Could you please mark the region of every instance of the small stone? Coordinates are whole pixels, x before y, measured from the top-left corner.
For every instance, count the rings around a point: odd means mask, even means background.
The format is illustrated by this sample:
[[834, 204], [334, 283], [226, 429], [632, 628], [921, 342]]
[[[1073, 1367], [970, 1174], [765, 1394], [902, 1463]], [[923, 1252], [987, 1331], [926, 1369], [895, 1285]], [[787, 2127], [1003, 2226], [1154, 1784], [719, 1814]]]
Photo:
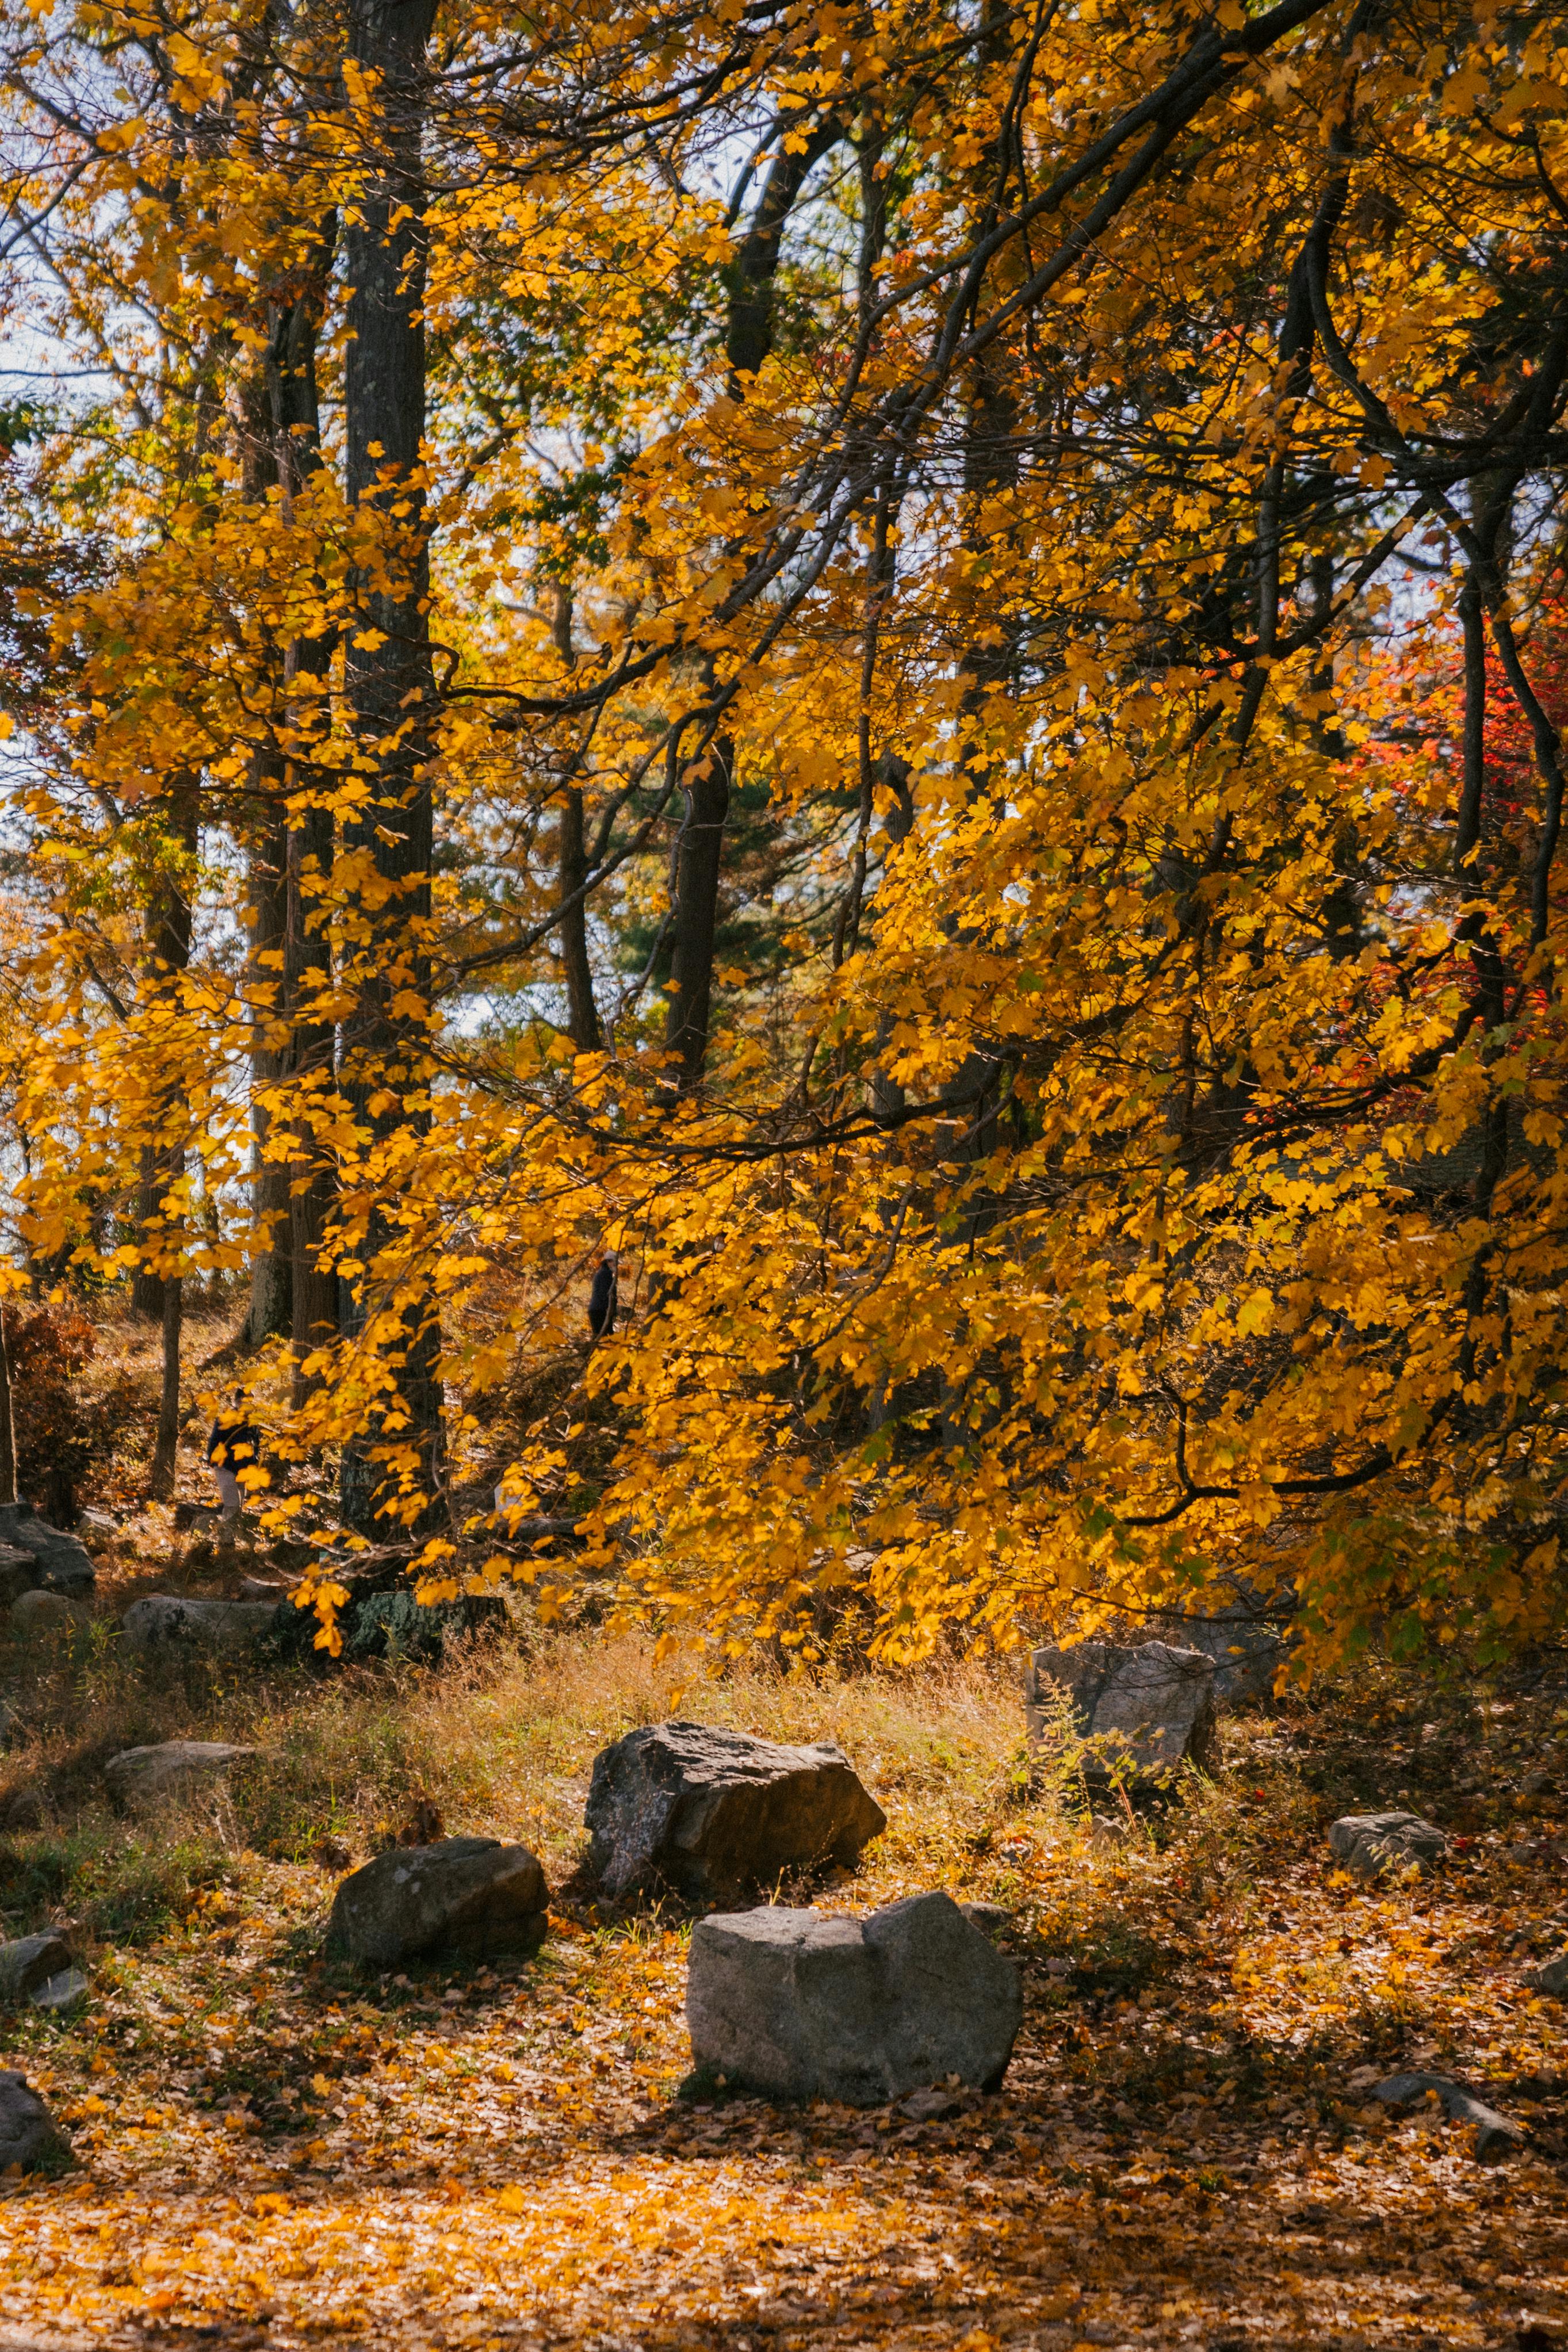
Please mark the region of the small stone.
[[584, 1817], [592, 1836], [588, 1863], [611, 1897], [668, 1887], [694, 1903], [731, 1904], [788, 1873], [855, 1863], [864, 1846], [886, 1827], [886, 1816], [865, 1789], [840, 1748], [833, 1743], [789, 1746], [696, 1723], [675, 1721], [638, 1728], [600, 1753], [595, 1761]]
[[234, 1601], [157, 1594], [145, 1596], [132, 1604], [121, 1622], [127, 1646], [142, 1652], [171, 1642], [196, 1643], [228, 1651], [241, 1649], [261, 1636], [272, 1623], [276, 1603], [266, 1601]]
[[1168, 1786], [1184, 1764], [1205, 1770], [1214, 1761], [1215, 1732], [1214, 1662], [1199, 1652], [1153, 1641], [1136, 1647], [1089, 1640], [1067, 1647], [1043, 1647], [1033, 1652], [1026, 1683], [1026, 1717], [1030, 1737], [1037, 1741], [1054, 1736], [1059, 1718], [1052, 1701], [1067, 1696], [1075, 1734], [1085, 1743], [1084, 1775], [1094, 1785], [1123, 1780], [1142, 1790]]
[[1490, 2161], [1515, 2152], [1525, 2142], [1522, 2130], [1450, 2078], [1425, 2073], [1405, 2073], [1388, 2077], [1377, 2084], [1372, 2095], [1384, 2105], [1397, 2108], [1426, 2103], [1430, 2094], [1450, 2120], [1472, 2122], [1475, 2126], [1474, 2152], [1479, 2161]]
[[1522, 1981], [1528, 1988], [1555, 1997], [1568, 1995], [1568, 1948], [1540, 1964], [1527, 1969], [1522, 1973]]
[[13, 1633], [28, 1643], [51, 1643], [79, 1638], [91, 1625], [90, 1611], [80, 1601], [51, 1590], [39, 1587], [24, 1591], [12, 1604], [9, 1614]]
[[861, 1920], [807, 1909], [771, 1906], [702, 1919], [692, 1932], [686, 2008], [695, 2063], [700, 2072], [765, 2097], [798, 2102], [820, 2098], [862, 2106], [878, 2105], [950, 2081], [992, 2089], [1002, 2080], [1023, 2015], [1019, 1972], [942, 1892], [908, 1897]]
[[37, 2094], [33, 2091], [20, 2072], [0, 2071], [0, 2173], [16, 2165], [25, 2174], [45, 2168], [62, 2169], [75, 2161], [68, 2141]]
[[899, 2111], [912, 2123], [921, 2124], [947, 2119], [962, 2112], [963, 2101], [952, 2093], [934, 2087], [915, 2092], [899, 2103]]
[[258, 1748], [218, 1742], [178, 1740], [122, 1750], [105, 1764], [105, 1778], [114, 1797], [132, 1811], [145, 1811], [160, 1803], [193, 1795], [204, 1785], [222, 1779], [236, 1762], [259, 1755]]
[[963, 1916], [994, 1943], [1013, 1933], [1016, 1926], [1016, 1914], [1007, 1907], [991, 1903], [965, 1901], [958, 1906]]
[[57, 1933], [47, 1931], [0, 1945], [0, 2000], [16, 2001], [26, 2000], [57, 1971], [70, 1966], [70, 1954], [68, 1946]]
[[1345, 1816], [1331, 1823], [1327, 1836], [1331, 1852], [1353, 1875], [1370, 1881], [1390, 1872], [1427, 1871], [1447, 1856], [1447, 1835], [1423, 1818], [1406, 1811], [1387, 1811], [1363, 1816]]
[[379, 1856], [342, 1881], [336, 1893], [328, 1929], [329, 1948], [383, 1969], [396, 1968], [410, 1958], [438, 1951], [475, 1960], [537, 1951], [546, 1934], [549, 1894], [541, 1864], [527, 1848], [484, 1837], [458, 1837], [424, 1847], [399, 1847]]
[[76, 1532], [85, 1542], [111, 1543], [120, 1535], [120, 1521], [111, 1512], [94, 1507], [88, 1507], [80, 1511], [78, 1517]]
[[68, 1967], [47, 1979], [29, 1995], [30, 2005], [41, 2010], [60, 2011], [75, 2005], [88, 1992], [89, 1980], [85, 1972], [79, 1968]]

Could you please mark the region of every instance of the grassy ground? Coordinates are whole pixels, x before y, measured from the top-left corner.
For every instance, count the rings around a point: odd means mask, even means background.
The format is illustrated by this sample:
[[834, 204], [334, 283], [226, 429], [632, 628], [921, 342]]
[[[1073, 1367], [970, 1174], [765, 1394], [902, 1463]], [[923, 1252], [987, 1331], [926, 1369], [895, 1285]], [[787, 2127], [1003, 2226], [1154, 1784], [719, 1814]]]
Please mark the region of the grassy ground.
[[[0, 2347], [239, 2345], [697, 2347], [945, 2347], [1440, 2345], [1536, 2347], [1568, 2340], [1562, 2005], [1521, 1989], [1521, 1961], [1556, 1946], [1568, 1840], [1556, 1792], [1568, 1689], [1447, 1696], [1380, 1670], [1351, 1691], [1228, 1725], [1225, 1770], [1120, 1844], [1087, 1836], [1068, 1789], [1024, 1786], [1016, 1668], [993, 1664], [806, 1683], [754, 1672], [713, 1681], [628, 1639], [588, 1631], [508, 1642], [436, 1672], [372, 1666], [326, 1680], [128, 1661], [108, 1631], [47, 1666], [0, 1660], [25, 1715], [0, 1773], [0, 1907], [8, 1934], [74, 1920], [94, 1990], [72, 2016], [6, 2015], [0, 2048], [52, 2101], [83, 2162], [61, 2180], [0, 2183]], [[783, 1738], [838, 1738], [890, 1816], [859, 1872], [817, 1898], [857, 1910], [934, 1885], [1015, 1907], [1027, 2018], [1005, 2091], [920, 2128], [895, 2113], [684, 2102], [684, 1918], [601, 1916], [575, 1873], [592, 1755], [630, 1725], [677, 1711]], [[560, 1895], [551, 1941], [532, 1964], [373, 1979], [321, 1957], [335, 1874], [310, 1856], [328, 1832], [361, 1860], [425, 1798], [455, 1831], [492, 1831], [535, 1844]], [[101, 1798], [100, 1761], [121, 1745], [190, 1733], [259, 1747], [224, 1798], [148, 1824], [118, 1820]], [[1368, 1893], [1331, 1869], [1321, 1830], [1338, 1811], [1405, 1797], [1467, 1841], [1437, 1883]], [[1461, 2074], [1529, 2129], [1526, 2154], [1480, 2168], [1466, 2131], [1368, 2108], [1366, 2083], [1402, 2062]], [[170, 1580], [127, 1557], [107, 1600]]]

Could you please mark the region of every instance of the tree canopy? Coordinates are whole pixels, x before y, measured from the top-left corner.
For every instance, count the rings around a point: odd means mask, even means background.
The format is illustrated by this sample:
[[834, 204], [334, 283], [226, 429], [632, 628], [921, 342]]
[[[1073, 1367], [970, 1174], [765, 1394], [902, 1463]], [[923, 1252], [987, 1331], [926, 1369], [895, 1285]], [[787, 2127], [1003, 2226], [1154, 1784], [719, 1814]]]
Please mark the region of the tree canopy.
[[[805, 1650], [849, 1607], [888, 1657], [921, 1655], [947, 1628], [1215, 1605], [1230, 1591], [1291, 1591], [1309, 1664], [1383, 1637], [1494, 1656], [1562, 1622], [1568, 1219], [1561, 990], [1568, 352], [1568, 34], [1552, 7], [1363, 0], [656, 5], [512, 10], [484, 0], [30, 0], [5, 31], [6, 439], [0, 654], [7, 707], [4, 1095], [16, 1283], [134, 1284], [172, 1364], [156, 1478], [172, 1475], [183, 1282], [213, 1268], [250, 1283], [245, 1382], [268, 1423], [282, 1516], [321, 1502], [361, 1534], [411, 1533], [424, 1576], [522, 1574], [549, 1606], [613, 1560], [628, 1602], [723, 1646], [769, 1637]], [[616, 1325], [586, 1344], [587, 1273], [618, 1254]], [[494, 1399], [522, 1400], [498, 1464]]]

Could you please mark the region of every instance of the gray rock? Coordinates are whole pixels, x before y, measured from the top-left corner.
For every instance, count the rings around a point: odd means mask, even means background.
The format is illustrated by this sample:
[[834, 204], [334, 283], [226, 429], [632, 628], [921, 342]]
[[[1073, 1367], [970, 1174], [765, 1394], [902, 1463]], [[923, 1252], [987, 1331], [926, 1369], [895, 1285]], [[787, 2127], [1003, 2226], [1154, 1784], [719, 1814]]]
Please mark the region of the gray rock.
[[1016, 1916], [1014, 1911], [1005, 1906], [985, 1902], [967, 1901], [960, 1904], [959, 1907], [964, 1916], [994, 1943], [1000, 1938], [1012, 1933], [1016, 1927]]
[[112, 1795], [130, 1811], [146, 1811], [165, 1802], [196, 1794], [205, 1785], [222, 1780], [234, 1763], [261, 1753], [255, 1748], [219, 1742], [177, 1740], [123, 1750], [107, 1761], [103, 1770]]
[[672, 1721], [637, 1729], [597, 1755], [584, 1815], [592, 1838], [588, 1863], [612, 1897], [668, 1887], [695, 1903], [731, 1904], [788, 1872], [855, 1862], [865, 1844], [885, 1829], [886, 1816], [863, 1786], [840, 1748], [830, 1743], [790, 1747], [696, 1723]]
[[78, 1639], [91, 1626], [90, 1612], [81, 1601], [47, 1588], [37, 1587], [22, 1593], [11, 1605], [9, 1622], [13, 1633], [30, 1643]]
[[948, 2119], [962, 2112], [963, 2101], [951, 2093], [932, 2088], [917, 2091], [900, 2103], [900, 2112], [910, 2120], [917, 2124]]
[[1524, 2134], [1518, 2126], [1479, 2100], [1450, 2078], [1425, 2073], [1407, 2073], [1389, 2076], [1375, 2086], [1373, 2095], [1383, 2105], [1398, 2109], [1424, 2103], [1431, 2093], [1450, 2120], [1471, 2121], [1475, 2126], [1474, 2153], [1480, 2161], [1490, 2161], [1512, 2153], [1524, 2144]]
[[102, 1543], [114, 1541], [120, 1532], [120, 1521], [111, 1512], [90, 1506], [79, 1512], [76, 1533], [85, 1540]]
[[143, 1652], [169, 1643], [194, 1643], [228, 1651], [240, 1650], [261, 1636], [271, 1624], [277, 1604], [269, 1601], [236, 1601], [154, 1594], [137, 1600], [125, 1613], [121, 1627], [129, 1647]]
[[1048, 1738], [1056, 1725], [1051, 1704], [1054, 1691], [1067, 1694], [1076, 1735], [1088, 1744], [1084, 1772], [1093, 1783], [1122, 1779], [1140, 1790], [1166, 1786], [1184, 1763], [1206, 1769], [1215, 1759], [1215, 1664], [1199, 1651], [1175, 1648], [1160, 1641], [1131, 1646], [1091, 1640], [1067, 1648], [1045, 1647], [1033, 1652], [1026, 1684], [1026, 1717], [1031, 1738]]
[[1258, 1705], [1271, 1697], [1278, 1671], [1290, 1646], [1279, 1631], [1262, 1617], [1258, 1607], [1238, 1601], [1198, 1618], [1172, 1613], [1155, 1621], [1158, 1632], [1175, 1647], [1198, 1651], [1209, 1657], [1215, 1668], [1214, 1689], [1218, 1704], [1242, 1707]]
[[384, 1969], [426, 1953], [440, 1952], [478, 1959], [537, 1950], [546, 1933], [549, 1893], [539, 1860], [529, 1849], [486, 1837], [458, 1837], [426, 1846], [395, 1848], [350, 1874], [337, 1889], [328, 1930], [329, 1946], [348, 1957]]
[[787, 2102], [822, 2097], [864, 2106], [881, 2105], [955, 2076], [963, 2084], [990, 2088], [1001, 2083], [1023, 2016], [1019, 1972], [942, 1892], [909, 1897], [862, 1920], [774, 1906], [703, 1919], [692, 1932], [686, 2009], [696, 2066], [738, 2088]]
[[18, 2072], [0, 2071], [0, 2174], [15, 2165], [25, 2174], [45, 2168], [60, 2169], [75, 2161], [69, 2143], [43, 2102]]
[[30, 1553], [10, 1545], [0, 1544], [0, 1606], [9, 1606], [24, 1592], [34, 1588], [38, 1580], [37, 1565]]
[[57, 1934], [47, 1931], [0, 1945], [0, 2000], [14, 2002], [29, 1999], [53, 1974], [70, 1966], [70, 1953], [66, 1942]]
[[1345, 1816], [1331, 1823], [1327, 1836], [1331, 1852], [1352, 1874], [1365, 1880], [1411, 1869], [1425, 1872], [1447, 1856], [1447, 1840], [1444, 1833], [1421, 1817], [1405, 1811], [1390, 1811], [1361, 1816]]
[[1555, 1997], [1568, 1995], [1568, 1950], [1564, 1950], [1541, 1964], [1526, 1969], [1522, 1973], [1522, 1981], [1528, 1988]]
[[36, 1584], [76, 1598], [89, 1598], [94, 1588], [96, 1573], [92, 1560], [78, 1538], [46, 1523], [27, 1503], [0, 1505], [0, 1543], [31, 1556], [37, 1567]]
[[31, 2007], [47, 2011], [61, 2011], [75, 2005], [89, 1990], [89, 1978], [79, 1968], [68, 1967], [47, 1979], [29, 1995]]

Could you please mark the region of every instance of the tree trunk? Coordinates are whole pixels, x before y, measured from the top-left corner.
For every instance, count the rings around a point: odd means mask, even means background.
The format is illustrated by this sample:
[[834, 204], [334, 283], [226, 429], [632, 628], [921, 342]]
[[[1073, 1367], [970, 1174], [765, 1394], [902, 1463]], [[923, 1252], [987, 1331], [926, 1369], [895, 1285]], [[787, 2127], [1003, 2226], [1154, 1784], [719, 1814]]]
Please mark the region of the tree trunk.
[[580, 890], [587, 871], [584, 841], [584, 807], [582, 789], [573, 786], [565, 793], [561, 820], [559, 870], [563, 910], [561, 922], [562, 952], [566, 979], [570, 1034], [580, 1052], [598, 1052], [603, 1045], [587, 949], [585, 903], [579, 896], [574, 904], [565, 904]]
[[[304, 806], [289, 822], [284, 855], [284, 999], [289, 1020], [289, 1067], [295, 1096], [336, 1091], [335, 1022], [314, 1010], [331, 982], [331, 947], [318, 917], [321, 898], [331, 880], [335, 828], [330, 808]], [[279, 484], [289, 508], [322, 465], [316, 356], [326, 284], [339, 230], [334, 213], [323, 221], [305, 288], [275, 316], [268, 354], [268, 373]], [[295, 1402], [300, 1404], [315, 1382], [301, 1369], [307, 1354], [332, 1339], [338, 1329], [338, 1276], [325, 1258], [325, 1239], [336, 1205], [336, 1172], [326, 1148], [317, 1141], [302, 1105], [295, 1127], [297, 1148], [288, 1168], [290, 1328], [296, 1355]], [[291, 725], [308, 737], [315, 731], [317, 685], [330, 674], [334, 650], [333, 632], [293, 642], [288, 653]], [[290, 793], [297, 795], [300, 779], [289, 776]]]
[[666, 1047], [680, 1060], [674, 1082], [682, 1093], [700, 1087], [704, 1074], [710, 1031], [712, 978], [724, 826], [729, 806], [731, 743], [721, 738], [692, 772], [688, 786], [686, 814], [679, 848]]
[[169, 1500], [174, 1493], [177, 1468], [183, 1307], [183, 1277], [177, 1273], [165, 1276], [163, 1283], [162, 1348], [162, 1384], [158, 1432], [148, 1489], [154, 1499]]
[[4, 1310], [0, 1307], [0, 1505], [16, 1503], [18, 1499], [16, 1486], [16, 1454], [12, 1384], [7, 1335], [5, 1331]]
[[[435, 16], [434, 0], [352, 0], [351, 50], [369, 86], [375, 152], [346, 232], [346, 271], [350, 288], [345, 386], [345, 485], [349, 502], [375, 509], [384, 523], [383, 585], [362, 583], [344, 673], [368, 798], [342, 822], [342, 853], [375, 875], [353, 1013], [343, 1025], [342, 1085], [372, 1150], [398, 1127], [428, 1128], [428, 1114], [405, 1108], [428, 1086], [428, 961], [419, 932], [429, 918], [432, 826], [428, 724], [433, 688], [427, 637], [428, 541], [423, 495], [417, 478], [425, 425], [425, 205], [421, 143], [425, 102], [425, 47]], [[405, 1422], [397, 1441], [417, 1448], [428, 1525], [440, 1477], [441, 1398], [434, 1298], [403, 1307], [397, 1377]], [[341, 1504], [349, 1523], [369, 1533], [397, 1497], [397, 1483], [376, 1460], [374, 1420], [343, 1451]], [[374, 1257], [391, 1239], [384, 1219], [373, 1215], [363, 1255], [368, 1270], [340, 1301], [356, 1328], [375, 1310]]]

